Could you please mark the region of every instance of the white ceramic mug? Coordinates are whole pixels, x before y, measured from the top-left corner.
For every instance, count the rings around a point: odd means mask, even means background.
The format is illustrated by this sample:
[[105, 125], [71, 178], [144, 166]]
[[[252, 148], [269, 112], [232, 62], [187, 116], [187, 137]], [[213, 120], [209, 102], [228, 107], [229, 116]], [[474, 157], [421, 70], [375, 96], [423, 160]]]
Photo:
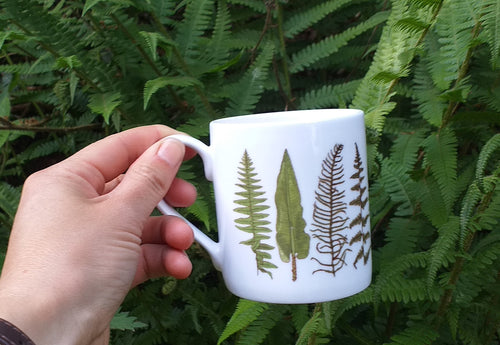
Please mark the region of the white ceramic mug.
[[[213, 181], [217, 214], [219, 242], [215, 242], [189, 222], [195, 233], [195, 240], [208, 251], [216, 268], [221, 271], [228, 289], [237, 296], [251, 300], [272, 303], [316, 303], [343, 298], [362, 291], [370, 284], [372, 274], [365, 129], [363, 111], [349, 109], [327, 109], [282, 112], [240, 116], [216, 120], [210, 123], [210, 146], [186, 135], [171, 136], [199, 153], [204, 163], [206, 179]], [[180, 215], [163, 201], [158, 207], [164, 214]]]

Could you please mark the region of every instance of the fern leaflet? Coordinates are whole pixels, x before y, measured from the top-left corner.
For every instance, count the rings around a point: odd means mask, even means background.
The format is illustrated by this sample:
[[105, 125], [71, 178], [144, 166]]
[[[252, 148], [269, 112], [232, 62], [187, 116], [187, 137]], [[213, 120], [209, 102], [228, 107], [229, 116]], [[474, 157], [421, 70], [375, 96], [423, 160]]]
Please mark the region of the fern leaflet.
[[496, 0], [485, 0], [482, 8], [483, 10], [483, 14], [481, 18], [488, 38], [488, 43], [490, 47], [491, 55], [491, 64], [493, 69], [497, 68], [496, 67], [497, 61], [500, 54], [500, 3]]
[[428, 267], [427, 288], [430, 289], [433, 284], [438, 271], [441, 267], [448, 264], [448, 258], [450, 255], [450, 251], [453, 253], [460, 233], [460, 222], [459, 217], [450, 217], [449, 221], [442, 226], [438, 231], [439, 235], [437, 240], [433, 244], [430, 250], [430, 254]]
[[301, 32], [314, 24], [318, 22], [331, 13], [335, 11], [345, 5], [351, 2], [353, 0], [329, 0], [331, 1], [321, 2], [315, 6], [307, 9], [306, 11], [302, 11], [290, 17], [284, 24], [285, 35], [287, 38], [291, 38], [295, 35]]
[[457, 162], [457, 140], [455, 134], [452, 130], [444, 130], [437, 134], [433, 134], [425, 140], [424, 145], [426, 153], [425, 158], [425, 164], [430, 170], [436, 179], [443, 197], [447, 209], [451, 209], [456, 196]]
[[320, 42], [312, 44], [292, 56], [292, 60], [290, 68], [290, 73], [297, 73], [302, 71], [317, 61], [330, 55], [336, 52], [350, 41], [364, 32], [371, 29], [387, 20], [388, 16], [388, 12], [379, 12], [357, 26], [346, 30], [340, 34], [326, 38]]
[[242, 299], [241, 298], [236, 307], [236, 309], [231, 318], [226, 325], [224, 330], [220, 336], [216, 345], [220, 345], [223, 341], [227, 339], [236, 332], [240, 331], [249, 325], [258, 318], [263, 312], [269, 308], [269, 305], [267, 304]]
[[211, 17], [214, 0], [191, 0], [187, 2], [184, 14], [184, 19], [178, 27], [177, 32], [176, 42], [178, 42], [178, 48], [180, 53], [185, 59], [194, 58], [198, 55], [197, 48], [199, 47], [198, 43], [205, 31], [208, 29], [211, 22]]
[[264, 91], [262, 84], [268, 77], [268, 71], [274, 52], [274, 47], [272, 43], [267, 43], [260, 54], [252, 65], [240, 80], [233, 85], [228, 85], [229, 95], [229, 105], [225, 111], [225, 115], [232, 116], [246, 114], [252, 112], [256, 104]]
[[500, 150], [500, 135], [498, 132], [488, 140], [481, 150], [476, 167], [476, 179], [481, 183], [484, 177], [485, 172], [487, 164], [491, 163], [489, 161], [491, 156], [495, 151]]

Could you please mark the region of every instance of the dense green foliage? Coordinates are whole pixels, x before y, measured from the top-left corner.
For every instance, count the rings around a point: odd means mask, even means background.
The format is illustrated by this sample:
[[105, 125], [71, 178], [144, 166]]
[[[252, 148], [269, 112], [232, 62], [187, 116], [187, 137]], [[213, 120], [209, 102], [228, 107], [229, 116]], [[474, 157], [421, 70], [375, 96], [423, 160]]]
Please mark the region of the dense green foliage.
[[[209, 121], [220, 117], [267, 111], [351, 106], [365, 111], [368, 131], [370, 199], [374, 271], [373, 284], [362, 293], [346, 299], [315, 305], [268, 305], [240, 300], [228, 293], [203, 250], [196, 245], [189, 251], [195, 268], [189, 280], [159, 279], [133, 289], [114, 321], [113, 342], [117, 344], [283, 344], [463, 344], [494, 345], [500, 341], [500, 65], [500, 2], [496, 0], [264, 0], [111, 0], [0, 0], [0, 135], [0, 263], [16, 208], [22, 183], [30, 173], [59, 160], [103, 136], [134, 126], [153, 123], [165, 123], [206, 141]], [[216, 224], [210, 187], [204, 180], [200, 162], [195, 158], [180, 174], [198, 186], [199, 200], [184, 213], [211, 235], [216, 236]]]

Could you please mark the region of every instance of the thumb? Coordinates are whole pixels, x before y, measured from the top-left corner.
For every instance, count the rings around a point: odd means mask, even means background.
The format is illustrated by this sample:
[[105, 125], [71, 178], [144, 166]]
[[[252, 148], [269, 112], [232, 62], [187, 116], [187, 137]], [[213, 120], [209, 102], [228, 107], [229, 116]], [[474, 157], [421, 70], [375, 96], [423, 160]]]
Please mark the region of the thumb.
[[180, 141], [173, 139], [167, 137], [148, 148], [130, 167], [126, 173], [122, 181], [112, 193], [120, 203], [127, 207], [131, 207], [136, 216], [148, 217], [152, 211], [167, 193], [177, 173], [179, 167], [184, 157], [185, 147]]

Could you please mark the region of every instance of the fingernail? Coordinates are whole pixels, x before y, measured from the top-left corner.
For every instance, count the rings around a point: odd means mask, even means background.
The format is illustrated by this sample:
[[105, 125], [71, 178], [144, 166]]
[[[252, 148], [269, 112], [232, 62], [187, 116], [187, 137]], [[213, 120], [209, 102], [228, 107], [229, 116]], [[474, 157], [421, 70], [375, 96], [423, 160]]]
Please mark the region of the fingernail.
[[169, 164], [169, 165], [174, 166], [178, 165], [182, 160], [184, 155], [183, 144], [179, 141], [174, 139], [166, 138], [160, 146], [156, 154], [163, 160]]

